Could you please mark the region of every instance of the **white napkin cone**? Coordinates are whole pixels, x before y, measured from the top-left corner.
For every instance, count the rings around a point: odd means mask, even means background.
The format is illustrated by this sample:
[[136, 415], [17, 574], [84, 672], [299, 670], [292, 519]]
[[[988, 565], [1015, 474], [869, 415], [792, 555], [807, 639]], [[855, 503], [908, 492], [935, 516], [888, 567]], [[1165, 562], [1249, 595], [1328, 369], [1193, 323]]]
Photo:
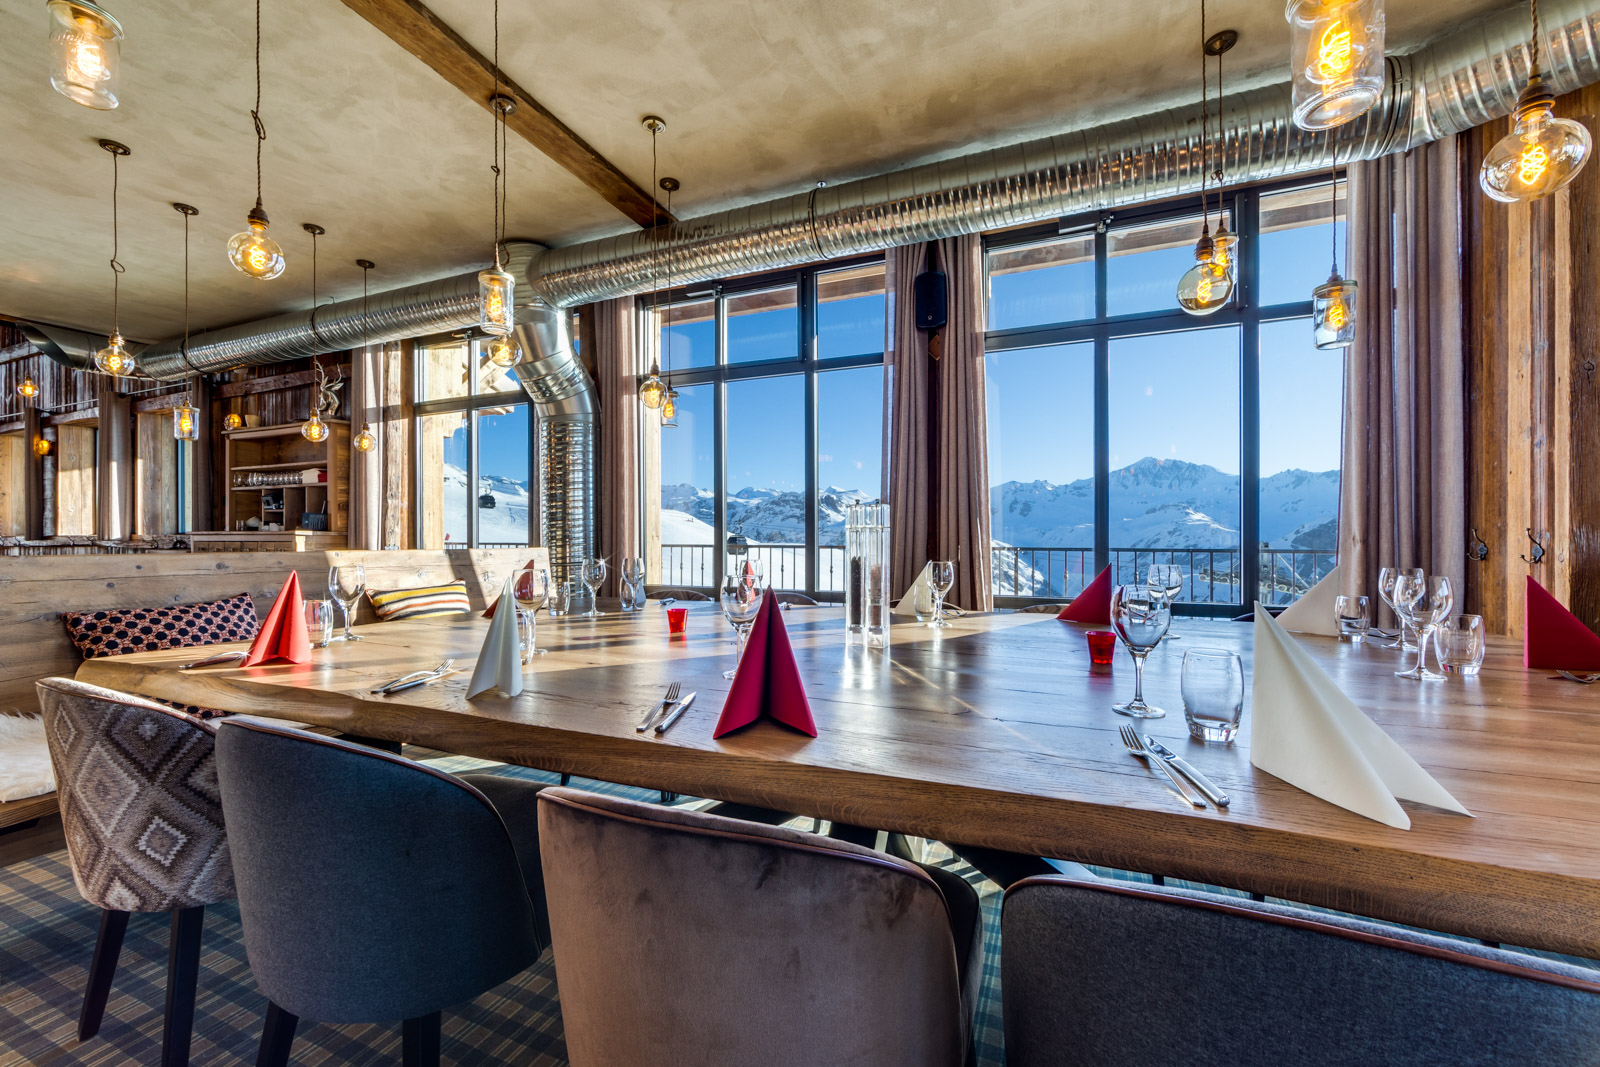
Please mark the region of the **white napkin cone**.
[[513, 590], [515, 578], [514, 574], [505, 579], [500, 601], [501, 609], [496, 610], [473, 671], [467, 693], [468, 699], [497, 686], [505, 696], [514, 697], [522, 693], [523, 685], [520, 640], [517, 623], [516, 601]]
[[1340, 570], [1338, 565], [1278, 616], [1276, 622], [1288, 631], [1338, 637], [1338, 628], [1335, 616], [1335, 602], [1340, 593]]
[[1392, 827], [1409, 830], [1411, 822], [1396, 797], [1472, 815], [1348, 698], [1259, 602], [1255, 608], [1252, 705], [1251, 762], [1259, 768], [1315, 796]]
[[925, 563], [916, 580], [892, 610], [892, 614], [906, 616], [916, 616], [919, 612], [924, 615], [932, 615], [934, 599], [929, 576], [929, 565]]

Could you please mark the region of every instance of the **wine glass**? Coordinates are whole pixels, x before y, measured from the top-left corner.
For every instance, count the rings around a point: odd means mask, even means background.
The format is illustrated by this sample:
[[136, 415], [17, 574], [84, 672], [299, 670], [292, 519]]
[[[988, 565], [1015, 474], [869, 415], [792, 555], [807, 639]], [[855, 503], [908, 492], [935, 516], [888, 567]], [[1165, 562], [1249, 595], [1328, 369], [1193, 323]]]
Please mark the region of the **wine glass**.
[[[1181, 566], [1173, 564], [1150, 565], [1146, 576], [1147, 585], [1152, 595], [1164, 598], [1169, 605], [1175, 603], [1177, 595], [1183, 591], [1184, 574]], [[1171, 641], [1180, 639], [1180, 635], [1168, 632], [1165, 639]]]
[[737, 577], [758, 589], [765, 588], [764, 561], [749, 553], [730, 557], [726, 573]]
[[521, 642], [523, 663], [531, 662], [533, 656], [545, 654], [548, 650], [536, 648], [536, 611], [547, 602], [550, 592], [550, 576], [545, 568], [524, 568], [513, 575], [513, 593], [519, 620], [519, 632], [526, 638]]
[[1393, 640], [1377, 646], [1388, 649], [1402, 649], [1406, 651], [1415, 651], [1416, 647], [1413, 635], [1413, 628], [1396, 605], [1394, 599], [1394, 588], [1401, 575], [1412, 575], [1419, 581], [1425, 576], [1421, 568], [1386, 567], [1379, 570], [1378, 587], [1380, 599], [1391, 608], [1399, 622], [1399, 632]]
[[329, 571], [328, 586], [330, 599], [338, 601], [342, 610], [344, 625], [343, 641], [359, 641], [364, 639], [352, 633], [351, 628], [354, 610], [367, 585], [363, 564], [343, 564], [331, 567]]
[[1410, 621], [1417, 635], [1418, 662], [1409, 670], [1395, 672], [1397, 677], [1420, 680], [1441, 680], [1447, 676], [1429, 670], [1425, 664], [1430, 635], [1439, 622], [1448, 617], [1454, 605], [1453, 588], [1447, 576], [1437, 575], [1419, 579], [1411, 572], [1397, 580], [1394, 595], [1397, 607], [1404, 607], [1402, 618]]
[[1110, 610], [1114, 628], [1132, 657], [1135, 665], [1135, 693], [1131, 701], [1113, 706], [1115, 712], [1137, 718], [1156, 718], [1165, 716], [1165, 710], [1146, 704], [1142, 694], [1142, 676], [1146, 655], [1160, 643], [1170, 625], [1171, 607], [1166, 597], [1153, 595], [1148, 588], [1123, 585], [1114, 589]]
[[929, 583], [934, 599], [932, 617], [926, 625], [936, 628], [942, 628], [948, 625], [944, 618], [943, 601], [953, 584], [955, 576], [954, 562], [949, 561], [930, 561], [927, 566]]
[[723, 672], [723, 677], [730, 679], [736, 677], [738, 661], [742, 659], [748, 639], [750, 629], [756, 618], [762, 602], [763, 591], [752, 577], [729, 573], [724, 578], [721, 589], [721, 604], [726, 618], [736, 631], [737, 643], [736, 664], [735, 669]]
[[623, 586], [621, 591], [623, 611], [635, 611], [643, 608], [645, 600], [645, 571], [643, 559], [639, 557], [625, 557], [621, 563], [620, 570]]
[[584, 561], [581, 568], [581, 580], [590, 593], [591, 609], [582, 615], [591, 618], [603, 616], [602, 612], [598, 610], [597, 594], [607, 575], [607, 561], [602, 558], [591, 558]]

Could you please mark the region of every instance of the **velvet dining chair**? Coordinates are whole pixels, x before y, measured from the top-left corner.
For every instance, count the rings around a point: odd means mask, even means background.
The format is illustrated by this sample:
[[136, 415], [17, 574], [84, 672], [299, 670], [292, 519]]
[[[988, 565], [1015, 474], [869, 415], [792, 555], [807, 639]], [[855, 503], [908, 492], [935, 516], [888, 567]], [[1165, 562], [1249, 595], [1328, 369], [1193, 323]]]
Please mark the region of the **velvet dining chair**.
[[172, 913], [161, 1057], [162, 1067], [182, 1067], [189, 1059], [205, 907], [234, 897], [234, 882], [227, 835], [216, 786], [213, 724], [197, 716], [130, 695], [58, 677], [41, 680], [36, 686], [56, 781], [69, 862], [79, 893], [103, 911], [78, 1026], [79, 1040], [95, 1037], [100, 1028], [131, 913]]

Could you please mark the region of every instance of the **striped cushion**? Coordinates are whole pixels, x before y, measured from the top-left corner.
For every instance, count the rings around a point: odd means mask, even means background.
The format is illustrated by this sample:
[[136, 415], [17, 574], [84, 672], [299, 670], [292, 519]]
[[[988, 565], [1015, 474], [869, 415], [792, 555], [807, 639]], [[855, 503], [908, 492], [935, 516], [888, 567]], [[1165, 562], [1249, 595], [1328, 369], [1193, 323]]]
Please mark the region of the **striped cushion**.
[[367, 593], [381, 622], [471, 612], [464, 579], [450, 583], [409, 589]]

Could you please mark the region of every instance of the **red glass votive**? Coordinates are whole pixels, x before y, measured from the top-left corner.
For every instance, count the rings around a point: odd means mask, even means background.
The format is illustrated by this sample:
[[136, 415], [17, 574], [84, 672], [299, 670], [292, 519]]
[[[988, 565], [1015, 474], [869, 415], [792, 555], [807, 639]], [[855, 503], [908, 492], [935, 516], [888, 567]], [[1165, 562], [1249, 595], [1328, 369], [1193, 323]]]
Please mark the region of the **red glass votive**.
[[683, 635], [686, 631], [687, 613], [688, 609], [683, 607], [669, 607], [667, 612], [670, 635]]
[[1091, 631], [1086, 634], [1090, 655], [1091, 664], [1095, 666], [1110, 666], [1113, 662], [1113, 658], [1116, 642], [1116, 636], [1114, 632], [1106, 631]]

